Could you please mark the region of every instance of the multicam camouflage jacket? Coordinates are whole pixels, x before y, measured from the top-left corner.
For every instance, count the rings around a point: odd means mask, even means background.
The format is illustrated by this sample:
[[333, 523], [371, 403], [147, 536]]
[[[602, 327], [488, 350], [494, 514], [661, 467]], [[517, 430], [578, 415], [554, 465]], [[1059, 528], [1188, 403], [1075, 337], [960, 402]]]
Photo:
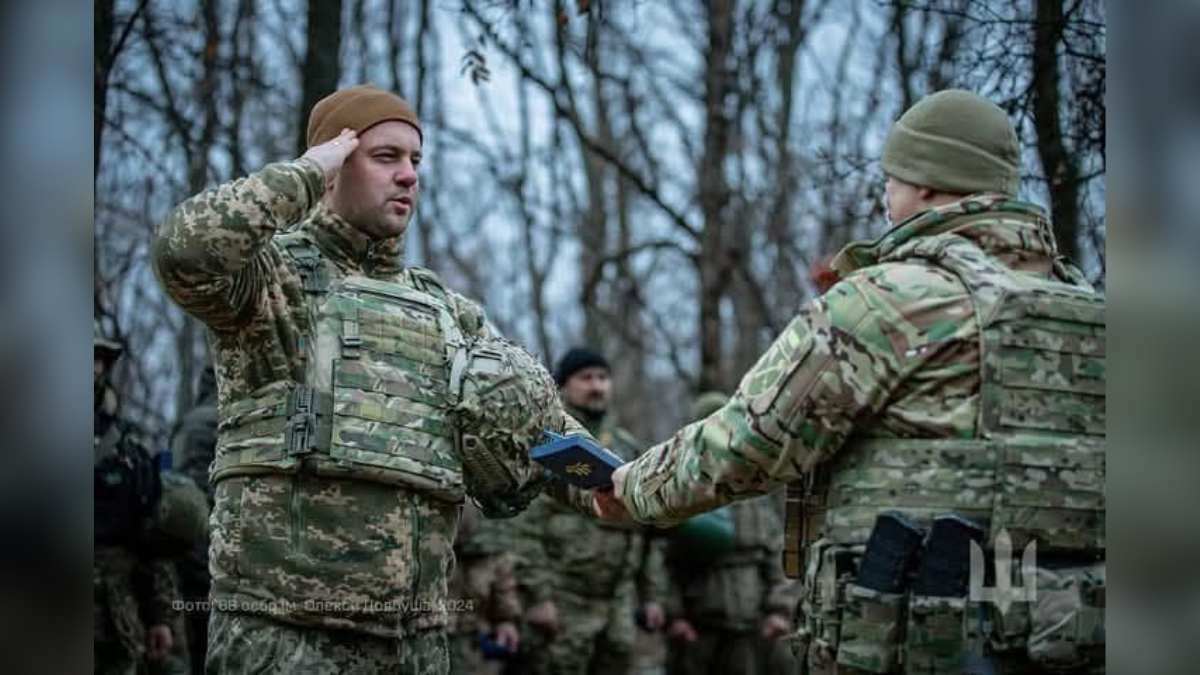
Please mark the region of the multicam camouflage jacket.
[[[630, 465], [623, 489], [625, 502], [636, 520], [668, 524], [733, 501], [762, 494], [789, 480], [789, 521], [784, 567], [805, 580], [796, 651], [811, 672], [968, 672], [968, 661], [990, 662], [989, 672], [1103, 672], [1105, 588], [1105, 301], [1058, 255], [1050, 226], [1040, 208], [985, 193], [915, 215], [874, 242], [850, 245], [832, 263], [843, 280], [809, 303], [746, 376], [729, 404], [704, 421], [689, 426]], [[899, 511], [921, 528], [948, 514], [973, 521], [997, 556], [1010, 550], [1036, 550], [1037, 559], [1024, 572], [1037, 600], [989, 614], [988, 631], [979, 631], [978, 612], [990, 611], [964, 587], [935, 594], [912, 585], [898, 591], [857, 585], [854, 570], [879, 514]], [[964, 550], [953, 563], [964, 565], [986, 554]], [[939, 548], [933, 555], [959, 555]]]
[[[277, 163], [188, 199], [166, 217], [154, 242], [153, 263], [164, 289], [184, 310], [206, 323], [218, 384], [220, 420], [217, 451], [210, 480], [214, 502], [210, 551], [214, 607], [268, 615], [292, 623], [353, 630], [391, 637], [447, 625], [447, 575], [463, 492], [463, 456], [451, 444], [445, 345], [489, 341], [479, 306], [444, 288], [431, 271], [402, 267], [402, 237], [376, 242], [318, 203], [324, 189], [322, 170], [312, 161]], [[488, 468], [526, 484], [542, 475], [525, 453], [514, 451]], [[585, 495], [562, 492], [558, 495], [585, 509]], [[529, 410], [501, 411], [531, 418]], [[575, 423], [563, 418], [562, 430]]]
[[[1103, 307], [1079, 272], [1059, 258], [1050, 225], [1040, 207], [982, 193], [911, 217], [874, 242], [849, 245], [833, 262], [843, 279], [824, 295], [802, 306], [799, 314], [744, 378], [731, 402], [707, 420], [687, 426], [668, 441], [653, 448], [630, 466], [623, 488], [634, 519], [666, 526], [732, 501], [766, 493], [781, 484], [806, 476], [838, 456], [848, 444], [868, 439], [972, 439], [991, 434], [1001, 420], [983, 416], [984, 409], [999, 409], [1015, 435], [1046, 432], [1061, 438], [1100, 436], [1098, 442], [1080, 448], [1077, 454], [1103, 457]], [[1007, 408], [985, 405], [981, 392], [986, 370], [982, 361], [981, 323], [996, 317], [977, 317], [975, 301], [993, 291], [1015, 285], [1030, 285], [1036, 303], [1040, 293], [1062, 311], [1092, 303], [1079, 311], [1102, 322], [1090, 335], [1064, 339], [1073, 354], [1046, 353], [1070, 373], [1040, 372], [1038, 363], [1015, 363], [1011, 378], [1031, 378], [1029, 387], [1062, 379], [1058, 397], [1033, 389], [1045, 406], [1022, 405], [1019, 392], [1002, 391]], [[879, 506], [870, 503], [870, 513], [853, 513], [849, 522], [827, 519], [823, 526], [840, 532], [836, 539], [863, 542]], [[962, 277], [928, 252], [954, 252], [977, 281], [969, 290]], [[888, 480], [883, 466], [863, 465], [860, 487]], [[1047, 340], [1057, 350], [1065, 341], [1036, 326], [1016, 342]], [[1078, 497], [1096, 504], [1095, 472], [1091, 472]], [[848, 485], [840, 503], [848, 507], [866, 500]], [[1095, 520], [1089, 520], [1084, 545], [1098, 546]], [[895, 477], [908, 487], [918, 473]], [[890, 461], [904, 463], [909, 458], [900, 453]], [[1056, 294], [1076, 295], [1058, 303]]]

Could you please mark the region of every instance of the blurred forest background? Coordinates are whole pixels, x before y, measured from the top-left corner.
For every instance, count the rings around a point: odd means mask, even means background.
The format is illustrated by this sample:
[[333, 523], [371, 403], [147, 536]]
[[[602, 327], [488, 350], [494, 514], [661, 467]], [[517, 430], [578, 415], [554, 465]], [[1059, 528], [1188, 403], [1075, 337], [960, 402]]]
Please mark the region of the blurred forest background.
[[480, 0], [95, 0], [94, 310], [128, 346], [115, 378], [128, 412], [161, 448], [177, 414], [191, 405], [206, 358], [203, 326], [181, 314], [160, 292], [146, 258], [150, 234], [171, 206], [202, 189], [300, 154], [307, 113], [316, 100], [340, 86], [370, 81], [414, 102], [425, 126], [422, 199], [408, 235], [407, 261], [437, 270], [451, 287], [482, 302], [496, 328], [552, 363], [570, 346], [589, 343], [611, 357], [617, 384], [616, 410], [626, 427], [651, 442], [677, 428], [693, 395], [707, 389], [729, 390], [815, 291], [807, 276], [811, 264], [851, 240], [885, 231], [878, 153], [890, 123], [921, 96], [946, 87], [969, 87], [1002, 105], [1018, 125], [1024, 148], [1022, 197], [1048, 206], [1062, 247], [1102, 287], [1105, 280], [1106, 9], [1103, 0], [1017, 0], [999, 3], [958, 0]]

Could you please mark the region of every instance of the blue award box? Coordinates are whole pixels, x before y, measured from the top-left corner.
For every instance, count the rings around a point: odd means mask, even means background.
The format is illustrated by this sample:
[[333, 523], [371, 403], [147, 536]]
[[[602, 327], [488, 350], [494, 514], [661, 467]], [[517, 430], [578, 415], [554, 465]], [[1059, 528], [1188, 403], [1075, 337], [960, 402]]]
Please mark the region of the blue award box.
[[531, 452], [531, 458], [576, 487], [587, 490], [612, 488], [611, 476], [616, 469], [625, 463], [622, 459], [583, 436], [576, 435], [566, 436], [546, 431], [546, 442], [533, 448]]

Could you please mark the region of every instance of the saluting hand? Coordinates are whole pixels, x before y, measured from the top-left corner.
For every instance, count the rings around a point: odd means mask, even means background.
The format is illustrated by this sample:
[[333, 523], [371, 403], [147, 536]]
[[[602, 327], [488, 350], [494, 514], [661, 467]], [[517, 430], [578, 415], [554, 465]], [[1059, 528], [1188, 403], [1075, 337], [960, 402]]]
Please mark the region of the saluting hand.
[[350, 129], [343, 129], [340, 135], [329, 141], [309, 148], [301, 157], [313, 160], [319, 164], [324, 172], [326, 181], [332, 181], [342, 166], [345, 160], [359, 145], [359, 140], [356, 132]]

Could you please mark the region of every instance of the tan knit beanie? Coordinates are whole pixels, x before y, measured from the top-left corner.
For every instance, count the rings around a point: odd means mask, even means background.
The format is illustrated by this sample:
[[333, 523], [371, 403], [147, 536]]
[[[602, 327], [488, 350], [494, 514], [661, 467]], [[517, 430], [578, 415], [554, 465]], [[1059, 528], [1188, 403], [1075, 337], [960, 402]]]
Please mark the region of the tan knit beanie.
[[375, 125], [385, 121], [396, 120], [406, 122], [415, 128], [423, 141], [423, 136], [417, 115], [410, 105], [402, 98], [388, 91], [369, 85], [360, 85], [339, 90], [325, 97], [316, 104], [310, 114], [307, 132], [307, 144], [309, 148], [331, 140], [338, 136], [343, 128], [349, 128], [360, 134]]

